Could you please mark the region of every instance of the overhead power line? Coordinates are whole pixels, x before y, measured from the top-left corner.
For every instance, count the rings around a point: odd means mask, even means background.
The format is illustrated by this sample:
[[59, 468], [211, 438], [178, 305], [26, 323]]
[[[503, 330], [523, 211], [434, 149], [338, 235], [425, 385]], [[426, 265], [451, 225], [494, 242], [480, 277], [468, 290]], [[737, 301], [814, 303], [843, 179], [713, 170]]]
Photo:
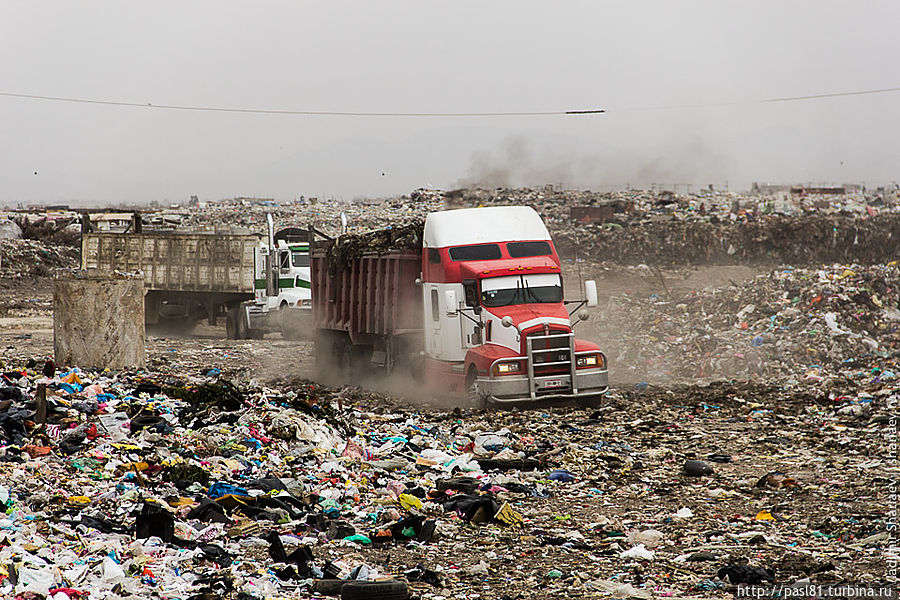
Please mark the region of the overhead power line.
[[827, 93], [812, 95], [777, 98], [763, 100], [760, 102], [781, 102], [796, 101], [847, 96], [854, 96], [875, 94], [890, 93], [900, 91], [900, 87], [887, 88], [855, 91], [843, 92]]
[[544, 111], [455, 112], [393, 112], [293, 110], [228, 107], [178, 105], [131, 102], [5, 92], [0, 92], [0, 97], [85, 104], [169, 110], [306, 116], [369, 117], [510, 117], [592, 115], [615, 112], [647, 111], [686, 108], [701, 108], [781, 102], [806, 101], [818, 99], [900, 92], [900, 87], [876, 89], [849, 91], [743, 101], [700, 104], [641, 107], [608, 110], [599, 108]]

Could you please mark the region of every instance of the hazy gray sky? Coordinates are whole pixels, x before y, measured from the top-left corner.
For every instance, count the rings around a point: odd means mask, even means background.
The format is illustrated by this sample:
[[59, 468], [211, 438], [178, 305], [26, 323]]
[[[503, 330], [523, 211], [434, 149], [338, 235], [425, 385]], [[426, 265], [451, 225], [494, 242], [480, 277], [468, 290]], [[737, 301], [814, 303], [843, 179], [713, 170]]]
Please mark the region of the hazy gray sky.
[[562, 183], [573, 188], [661, 182], [724, 183], [746, 187], [750, 181], [864, 181], [881, 184], [900, 178], [900, 92], [781, 103], [757, 103], [760, 99], [900, 86], [900, 2], [889, 1], [726, 1], [446, 2], [156, 1], [152, 3], [4, 1], [0, 6], [0, 92], [157, 104], [291, 110], [387, 112], [503, 112], [604, 108], [603, 115], [448, 118], [310, 116], [193, 112], [0, 97], [0, 202], [102, 202], [203, 199], [250, 195], [289, 199], [300, 195], [377, 196], [406, 192], [421, 186], [448, 188], [467, 182], [522, 184]]

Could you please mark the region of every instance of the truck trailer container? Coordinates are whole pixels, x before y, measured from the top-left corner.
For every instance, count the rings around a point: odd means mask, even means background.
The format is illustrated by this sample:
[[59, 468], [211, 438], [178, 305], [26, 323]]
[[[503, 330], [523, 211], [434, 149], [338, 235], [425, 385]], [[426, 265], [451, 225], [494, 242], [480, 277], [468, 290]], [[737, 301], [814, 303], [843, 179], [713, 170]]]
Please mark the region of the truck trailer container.
[[[597, 345], [574, 337], [572, 316], [583, 304], [596, 305], [596, 286], [586, 282], [586, 300], [564, 302], [560, 260], [540, 216], [531, 207], [509, 206], [435, 212], [428, 214], [415, 247], [367, 250], [365, 237], [344, 236], [311, 246], [312, 300], [317, 362], [334, 366], [352, 376], [358, 369], [374, 367], [387, 373], [406, 370], [433, 392], [467, 396], [479, 404], [525, 404], [540, 401], [594, 403], [608, 391], [607, 359]], [[570, 314], [567, 304], [577, 307]]]
[[267, 215], [268, 235], [241, 233], [171, 231], [148, 231], [143, 228], [139, 214], [135, 214], [127, 232], [96, 232], [85, 214], [82, 223], [82, 268], [110, 272], [143, 272], [145, 284], [145, 322], [150, 325], [163, 324], [187, 329], [203, 318], [215, 326], [219, 318], [225, 318], [227, 338], [261, 337], [266, 331], [279, 331], [287, 337], [299, 337], [308, 332], [311, 312], [308, 245], [305, 230], [290, 229], [275, 233], [271, 217]]

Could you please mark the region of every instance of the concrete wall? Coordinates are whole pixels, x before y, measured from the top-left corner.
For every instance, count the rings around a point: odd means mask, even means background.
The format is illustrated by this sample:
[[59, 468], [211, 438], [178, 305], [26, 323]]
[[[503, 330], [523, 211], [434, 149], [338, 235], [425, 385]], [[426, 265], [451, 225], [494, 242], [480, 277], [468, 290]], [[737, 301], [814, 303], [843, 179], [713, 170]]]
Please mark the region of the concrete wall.
[[53, 280], [53, 297], [54, 352], [56, 364], [83, 367], [110, 368], [145, 367], [144, 292], [143, 276], [138, 275], [119, 275], [99, 274], [94, 271], [77, 271], [59, 270]]

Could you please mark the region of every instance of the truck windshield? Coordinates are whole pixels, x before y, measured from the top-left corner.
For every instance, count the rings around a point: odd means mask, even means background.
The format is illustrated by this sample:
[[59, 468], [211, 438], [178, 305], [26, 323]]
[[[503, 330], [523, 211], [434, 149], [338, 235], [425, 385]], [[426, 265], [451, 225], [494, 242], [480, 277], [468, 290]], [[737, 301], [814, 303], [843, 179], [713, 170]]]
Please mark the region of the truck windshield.
[[536, 303], [557, 303], [562, 301], [563, 297], [561, 279], [558, 274], [522, 274], [524, 275], [507, 276], [483, 279], [481, 283], [482, 289], [481, 298], [483, 306], [490, 307], [495, 307], [519, 304]]

